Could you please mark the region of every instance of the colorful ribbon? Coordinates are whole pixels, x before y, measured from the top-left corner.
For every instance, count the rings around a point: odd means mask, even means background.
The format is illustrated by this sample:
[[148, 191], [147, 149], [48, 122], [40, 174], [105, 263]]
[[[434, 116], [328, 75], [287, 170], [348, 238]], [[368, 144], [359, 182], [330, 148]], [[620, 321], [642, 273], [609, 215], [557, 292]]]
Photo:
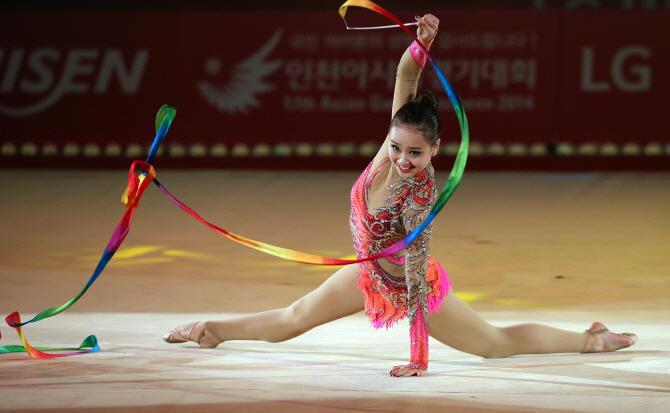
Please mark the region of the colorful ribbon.
[[[60, 348], [36, 348], [29, 345], [21, 329], [22, 326], [54, 316], [66, 310], [82, 297], [105, 268], [125, 239], [129, 231], [134, 211], [139, 205], [140, 198], [155, 176], [155, 171], [149, 163], [135, 160], [131, 166], [126, 190], [122, 197], [122, 204], [128, 208], [114, 231], [110, 240], [93, 274], [84, 287], [73, 299], [58, 307], [54, 307], [41, 312], [31, 319], [25, 322], [21, 322], [19, 313], [15, 312], [9, 315], [6, 319], [7, 324], [16, 330], [24, 346], [8, 346], [0, 347], [0, 354], [4, 353], [27, 352], [31, 357], [40, 359], [60, 357], [99, 351], [96, 336], [87, 337], [78, 349]], [[150, 158], [155, 157], [156, 152], [171, 124], [176, 112], [174, 108], [165, 105], [159, 110], [156, 120], [156, 136], [150, 152]], [[57, 354], [49, 354], [42, 351], [82, 350], [86, 348], [91, 350]], [[141, 168], [143, 175], [139, 177], [135, 172], [137, 165]]]
[[[97, 342], [97, 338], [93, 335], [87, 337], [78, 348], [69, 348], [33, 347], [28, 343], [22, 331], [20, 326], [27, 323], [21, 323], [19, 313], [15, 312], [6, 318], [7, 323], [16, 329], [24, 346], [13, 345], [0, 347], [0, 354], [6, 353], [27, 352], [33, 358], [41, 359], [62, 357], [86, 353], [99, 351], [100, 349]], [[44, 351], [68, 351], [66, 350], [75, 351], [73, 352], [56, 354], [44, 353]], [[89, 347], [90, 350], [81, 351]]]
[[[100, 351], [95, 336], [89, 336], [78, 349], [35, 348], [29, 345], [21, 330], [21, 326], [54, 316], [64, 311], [76, 302], [83, 295], [102, 272], [128, 234], [134, 211], [139, 205], [139, 200], [149, 184], [153, 182], [182, 209], [207, 226], [222, 235], [234, 241], [269, 254], [295, 262], [318, 265], [346, 265], [386, 257], [403, 250], [427, 227], [441, 210], [458, 186], [462, 177], [467, 157], [469, 141], [468, 123], [462, 106], [452, 87], [437, 66], [424, 46], [418, 42], [424, 50], [450, 99], [460, 123], [462, 139], [454, 165], [441, 194], [424, 222], [400, 241], [374, 256], [357, 260], [346, 260], [317, 256], [270, 245], [231, 233], [206, 221], [186, 205], [171, 195], [163, 185], [155, 179], [156, 175], [151, 164], [176, 114], [176, 110], [165, 104], [159, 111], [156, 118], [156, 135], [146, 162], [136, 161], [131, 165], [127, 188], [122, 197], [122, 204], [128, 208], [115, 230], [93, 274], [86, 285], [76, 297], [61, 306], [52, 308], [41, 312], [27, 322], [21, 322], [18, 312], [11, 313], [6, 319], [8, 325], [16, 329], [24, 346], [10, 346], [0, 347], [0, 353], [27, 352], [32, 358], [51, 358]], [[399, 20], [382, 8], [367, 0], [349, 0], [341, 6], [339, 12], [343, 19], [349, 6], [368, 8], [387, 17], [396, 23], [414, 39], [418, 40]], [[44, 351], [56, 351], [79, 350], [71, 353], [49, 354]], [[141, 176], [136, 175], [135, 170], [139, 166], [141, 170]], [[81, 351], [87, 347], [91, 350]]]

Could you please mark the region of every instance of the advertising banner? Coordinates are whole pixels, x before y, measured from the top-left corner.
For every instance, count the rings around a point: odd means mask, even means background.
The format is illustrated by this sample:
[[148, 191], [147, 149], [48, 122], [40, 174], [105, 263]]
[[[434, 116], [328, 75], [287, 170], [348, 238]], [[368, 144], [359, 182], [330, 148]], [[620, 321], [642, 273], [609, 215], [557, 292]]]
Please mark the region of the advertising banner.
[[607, 141], [620, 143], [631, 142], [645, 143], [652, 142], [669, 142], [670, 124], [662, 108], [664, 102], [670, 94], [670, 80], [667, 75], [670, 70], [670, 11], [617, 11], [613, 10], [585, 11], [561, 13], [562, 24], [561, 40], [564, 45], [562, 62], [561, 77], [556, 87], [560, 91], [558, 129], [558, 136], [568, 142], [598, 142]]
[[[412, 39], [400, 29], [347, 31], [337, 11], [171, 12], [42, 12], [12, 11], [0, 15], [0, 142], [46, 144], [151, 144], [155, 112], [165, 103], [177, 108], [177, 117], [165, 143], [204, 144], [348, 143], [381, 142], [387, 133], [397, 63]], [[647, 11], [477, 10], [436, 10], [442, 23], [431, 53], [460, 96], [470, 121], [472, 140], [483, 143], [588, 142], [650, 142], [669, 129], [658, 108], [670, 89], [665, 73], [670, 65], [670, 50], [660, 39], [670, 38], [667, 14]], [[448, 100], [429, 64], [418, 88], [434, 90], [442, 100], [443, 141], [457, 141], [461, 136]], [[349, 12], [356, 24], [391, 24], [368, 11]], [[410, 12], [397, 12], [401, 21], [414, 21]]]

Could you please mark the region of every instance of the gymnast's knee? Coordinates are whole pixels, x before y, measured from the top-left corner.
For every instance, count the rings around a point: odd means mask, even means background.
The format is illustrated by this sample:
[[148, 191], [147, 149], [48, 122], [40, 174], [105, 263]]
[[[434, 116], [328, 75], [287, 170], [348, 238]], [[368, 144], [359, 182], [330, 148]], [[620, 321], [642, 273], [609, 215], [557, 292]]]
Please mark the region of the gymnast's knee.
[[498, 359], [502, 358], [511, 357], [510, 356], [509, 352], [503, 350], [497, 349], [493, 349], [490, 351], [485, 352], [480, 356], [487, 359]]
[[504, 329], [496, 327], [495, 339], [491, 340], [488, 344], [481, 349], [479, 356], [488, 359], [496, 359], [509, 357], [513, 355], [511, 342]]
[[304, 304], [303, 298], [301, 298], [288, 307], [278, 310], [278, 323], [281, 327], [281, 333], [272, 335], [266, 338], [265, 341], [272, 343], [282, 342], [293, 338], [305, 333], [315, 327], [310, 325], [308, 316], [309, 316]]

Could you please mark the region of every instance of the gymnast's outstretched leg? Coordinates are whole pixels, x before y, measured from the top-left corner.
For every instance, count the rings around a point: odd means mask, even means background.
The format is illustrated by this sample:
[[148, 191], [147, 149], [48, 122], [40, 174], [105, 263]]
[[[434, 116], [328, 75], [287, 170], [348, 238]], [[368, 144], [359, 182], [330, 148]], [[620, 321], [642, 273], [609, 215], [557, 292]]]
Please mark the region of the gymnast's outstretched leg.
[[602, 352], [613, 351], [633, 345], [637, 339], [634, 335], [610, 333], [601, 323], [594, 323], [587, 332], [573, 332], [534, 323], [519, 324], [506, 327], [496, 327], [488, 323], [466, 304], [456, 297], [452, 292], [448, 293], [439, 312], [429, 315], [429, 334], [439, 341], [457, 350], [487, 358], [498, 358], [521, 354], [579, 353], [580, 352]]
[[210, 348], [229, 340], [260, 340], [270, 342], [281, 342], [298, 336], [320, 325], [364, 310], [364, 300], [362, 292], [357, 288], [358, 275], [358, 263], [340, 269], [315, 290], [301, 298], [288, 307], [227, 320], [220, 320], [194, 323], [176, 328], [164, 336], [164, 340], [170, 343], [193, 341], [204, 347]]

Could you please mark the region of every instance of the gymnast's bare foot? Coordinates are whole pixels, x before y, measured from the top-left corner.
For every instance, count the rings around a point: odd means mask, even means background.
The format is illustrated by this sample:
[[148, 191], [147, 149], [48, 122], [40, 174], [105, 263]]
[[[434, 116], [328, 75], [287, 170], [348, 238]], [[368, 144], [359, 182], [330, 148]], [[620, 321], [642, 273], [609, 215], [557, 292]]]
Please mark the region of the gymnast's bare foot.
[[180, 326], [172, 330], [163, 337], [164, 341], [171, 343], [183, 343], [189, 341], [195, 342], [203, 348], [214, 348], [224, 341], [207, 329], [207, 322], [198, 321], [187, 325]]
[[633, 345], [637, 341], [637, 337], [635, 334], [627, 333], [618, 334], [610, 332], [604, 324], [595, 321], [587, 331], [587, 335], [586, 341], [582, 353], [610, 352], [629, 347]]

